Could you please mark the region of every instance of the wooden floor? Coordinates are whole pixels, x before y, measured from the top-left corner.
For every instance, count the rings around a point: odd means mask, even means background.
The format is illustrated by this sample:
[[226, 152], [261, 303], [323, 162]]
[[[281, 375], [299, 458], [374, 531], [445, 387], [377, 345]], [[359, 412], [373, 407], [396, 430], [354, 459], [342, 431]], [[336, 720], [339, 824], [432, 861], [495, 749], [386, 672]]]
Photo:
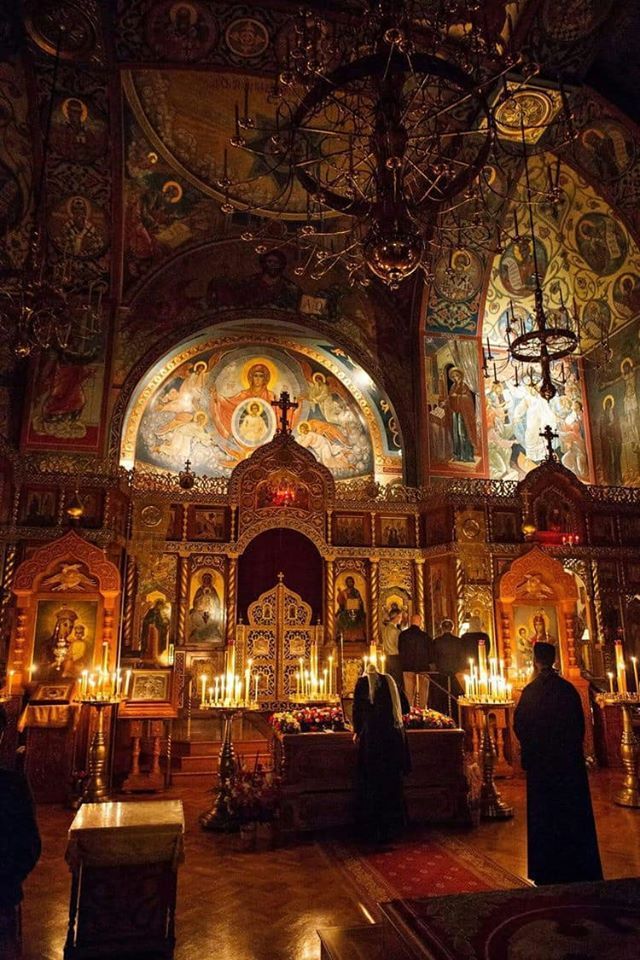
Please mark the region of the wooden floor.
[[[320, 927], [359, 925], [369, 919], [340, 873], [327, 861], [319, 844], [311, 842], [283, 849], [248, 854], [237, 852], [235, 838], [201, 833], [196, 816], [207, 807], [207, 780], [200, 778], [197, 783], [184, 781], [169, 794], [183, 798], [187, 820], [186, 860], [179, 877], [176, 960], [317, 960], [320, 951], [315, 931]], [[26, 884], [23, 917], [26, 960], [57, 960], [61, 958], [66, 929], [69, 875], [64, 859], [66, 832], [73, 814], [55, 807], [40, 807], [39, 816], [44, 848], [40, 863]], [[619, 778], [600, 771], [591, 780], [602, 857], [606, 879], [640, 875], [640, 813], [612, 805], [612, 789]], [[515, 805], [516, 817], [505, 823], [484, 823], [475, 831], [451, 830], [454, 835], [464, 835], [468, 843], [517, 875], [525, 875], [525, 831], [524, 786], [520, 780], [502, 784], [503, 797]]]

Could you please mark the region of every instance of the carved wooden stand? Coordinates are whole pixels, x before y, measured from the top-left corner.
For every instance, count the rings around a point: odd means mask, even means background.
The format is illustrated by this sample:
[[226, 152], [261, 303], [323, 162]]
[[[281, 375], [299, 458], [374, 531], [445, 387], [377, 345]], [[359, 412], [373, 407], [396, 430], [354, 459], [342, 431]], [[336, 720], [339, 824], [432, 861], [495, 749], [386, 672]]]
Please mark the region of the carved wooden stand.
[[104, 803], [110, 800], [108, 783], [105, 774], [108, 756], [108, 746], [104, 732], [104, 715], [105, 709], [118, 704], [120, 700], [82, 700], [82, 704], [97, 709], [97, 723], [89, 751], [89, 775], [84, 787], [82, 798], [82, 803]]

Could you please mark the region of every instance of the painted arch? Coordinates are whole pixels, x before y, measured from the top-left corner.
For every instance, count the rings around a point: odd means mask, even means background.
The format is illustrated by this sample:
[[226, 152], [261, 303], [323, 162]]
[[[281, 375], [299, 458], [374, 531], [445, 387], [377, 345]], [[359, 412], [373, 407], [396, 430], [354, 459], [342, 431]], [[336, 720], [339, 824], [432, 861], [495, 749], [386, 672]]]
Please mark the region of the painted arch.
[[127, 409], [120, 449], [121, 465], [177, 474], [188, 458], [197, 474], [228, 477], [236, 465], [273, 438], [277, 424], [272, 402], [284, 389], [300, 403], [292, 418], [294, 436], [301, 445], [310, 450], [338, 481], [370, 477], [385, 483], [402, 477], [402, 447], [396, 418], [390, 404], [365, 371], [340, 348], [314, 338], [287, 333], [279, 335], [245, 324], [211, 328], [171, 349], [149, 369], [135, 388]]

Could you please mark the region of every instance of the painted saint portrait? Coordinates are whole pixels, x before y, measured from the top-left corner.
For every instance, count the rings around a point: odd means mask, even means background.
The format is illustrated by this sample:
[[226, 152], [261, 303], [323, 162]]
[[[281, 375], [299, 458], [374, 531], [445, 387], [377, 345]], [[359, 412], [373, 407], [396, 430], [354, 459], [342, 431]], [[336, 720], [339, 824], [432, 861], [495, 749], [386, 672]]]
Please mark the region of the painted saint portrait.
[[395, 547], [406, 546], [410, 544], [409, 523], [409, 518], [404, 516], [380, 517], [380, 543], [384, 546]]
[[613, 302], [625, 318], [640, 316], [640, 278], [637, 274], [623, 273], [615, 280], [613, 287]]
[[[528, 295], [533, 292], [535, 284], [535, 262], [533, 252], [533, 246], [529, 237], [523, 236], [518, 240], [508, 245], [501, 257], [499, 264], [499, 273], [500, 279], [505, 289], [510, 295], [519, 297]], [[548, 254], [543, 242], [536, 238], [535, 245], [540, 281], [544, 279], [548, 265]]]
[[576, 226], [576, 242], [581, 256], [595, 273], [601, 276], [608, 276], [616, 272], [624, 263], [628, 250], [628, 244], [626, 236], [619, 224], [612, 217], [602, 213], [591, 212], [582, 216]]
[[333, 524], [333, 539], [336, 544], [347, 546], [362, 546], [366, 544], [368, 540], [367, 519], [364, 515], [350, 515], [334, 515]]
[[107, 144], [107, 127], [104, 119], [96, 114], [96, 110], [83, 99], [76, 97], [68, 97], [61, 100], [55, 107], [52, 118], [51, 137], [50, 141], [52, 150], [62, 158], [80, 164], [90, 164], [105, 153]]
[[105, 212], [86, 197], [79, 195], [68, 198], [52, 210], [50, 221], [50, 235], [55, 245], [60, 252], [68, 256], [79, 259], [93, 259], [98, 257], [105, 251], [108, 241]]
[[151, 9], [147, 17], [146, 28], [147, 41], [158, 56], [164, 60], [191, 62], [202, 59], [216, 43], [218, 34], [215, 20], [208, 9], [198, 0], [190, 2], [182, 2], [174, 0], [166, 0]]
[[186, 643], [191, 644], [203, 643], [217, 645], [222, 645], [224, 641], [224, 583], [220, 570], [213, 569], [200, 571], [192, 577], [190, 591], [190, 600], [188, 617]]
[[96, 449], [100, 440], [104, 377], [105, 373], [103, 352], [101, 348], [96, 356], [82, 360], [60, 353], [51, 352], [39, 358], [34, 370], [31, 391], [30, 415], [25, 431], [25, 443], [32, 447], [60, 447], [84, 449]]
[[427, 342], [427, 403], [431, 462], [444, 472], [476, 472], [482, 456], [481, 427], [481, 401], [478, 351], [476, 341], [446, 341], [442, 345], [434, 338], [433, 342]]
[[365, 641], [367, 628], [365, 603], [366, 589], [364, 579], [361, 574], [355, 572], [346, 574], [339, 578], [336, 584], [336, 596], [337, 600], [336, 621], [337, 631], [342, 633], [345, 641]]
[[156, 664], [168, 661], [172, 615], [172, 606], [163, 593], [155, 591], [146, 597], [144, 606], [146, 607], [141, 622], [139, 655], [141, 660]]
[[33, 663], [36, 667], [36, 678], [41, 680], [77, 679], [83, 671], [92, 669], [96, 634], [98, 601], [72, 599], [67, 603], [60, 599], [38, 600], [35, 625]]
[[620, 179], [631, 167], [635, 158], [635, 151], [632, 138], [624, 125], [616, 121], [608, 119], [589, 126], [581, 132], [576, 143], [576, 152], [581, 165], [599, 181], [612, 182]]
[[550, 604], [543, 604], [539, 606], [532, 606], [520, 605], [514, 606], [514, 618], [515, 650], [516, 670], [529, 672], [533, 665], [533, 648], [536, 642], [546, 642], [558, 646], [558, 633], [556, 608]]
[[463, 249], [453, 250], [449, 257], [439, 259], [436, 265], [434, 285], [438, 294], [448, 300], [459, 302], [464, 302], [472, 299], [478, 292], [482, 283], [483, 267], [478, 255], [472, 251]]

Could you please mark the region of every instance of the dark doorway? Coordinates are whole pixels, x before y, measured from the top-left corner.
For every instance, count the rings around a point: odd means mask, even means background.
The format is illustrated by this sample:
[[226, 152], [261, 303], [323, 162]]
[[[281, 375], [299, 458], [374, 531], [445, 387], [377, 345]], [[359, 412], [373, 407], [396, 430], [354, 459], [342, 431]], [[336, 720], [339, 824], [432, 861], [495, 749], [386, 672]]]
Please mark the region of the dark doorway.
[[313, 621], [323, 618], [323, 561], [315, 545], [304, 534], [285, 528], [279, 528], [264, 532], [253, 539], [238, 561], [238, 614], [246, 623], [248, 605], [276, 584], [278, 573], [284, 573], [284, 583], [312, 607]]

